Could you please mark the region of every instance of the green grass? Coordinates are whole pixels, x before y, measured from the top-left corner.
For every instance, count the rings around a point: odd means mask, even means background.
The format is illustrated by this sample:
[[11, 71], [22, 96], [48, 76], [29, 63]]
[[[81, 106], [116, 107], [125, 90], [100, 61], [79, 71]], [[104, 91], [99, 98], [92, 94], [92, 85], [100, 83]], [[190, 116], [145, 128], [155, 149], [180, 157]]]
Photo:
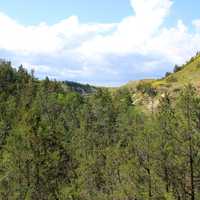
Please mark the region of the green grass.
[[[154, 79], [140, 80], [144, 82], [146, 82], [146, 81], [151, 83], [153, 87], [154, 87], [159, 91], [167, 90], [172, 91], [182, 87], [189, 83], [193, 84], [195, 86], [200, 87], [200, 56], [198, 53], [198, 55], [194, 57], [189, 61], [185, 64], [183, 65], [181, 70], [161, 79]], [[131, 81], [122, 87], [125, 87], [131, 89], [135, 89], [140, 81]]]
[[158, 87], [163, 86], [167, 86], [169, 85], [173, 87], [174, 88], [183, 86], [189, 83], [190, 83], [196, 86], [200, 84], [200, 57], [199, 55], [196, 57], [191, 61], [187, 64], [183, 66], [181, 70], [175, 73], [173, 73], [167, 77], [163, 79], [159, 80], [155, 80], [153, 83], [153, 86]]

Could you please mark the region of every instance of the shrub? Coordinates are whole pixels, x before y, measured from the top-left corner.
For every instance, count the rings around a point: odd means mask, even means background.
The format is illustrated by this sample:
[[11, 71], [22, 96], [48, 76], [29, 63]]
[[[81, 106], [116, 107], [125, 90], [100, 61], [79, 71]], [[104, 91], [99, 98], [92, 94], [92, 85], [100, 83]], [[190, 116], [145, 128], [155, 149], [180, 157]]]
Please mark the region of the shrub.
[[171, 76], [167, 78], [167, 82], [171, 82], [169, 83], [173, 82], [177, 82], [177, 78], [173, 76]]
[[174, 70], [173, 69], [174, 73], [175, 73], [181, 70], [183, 68], [181, 66], [175, 65]]
[[151, 96], [156, 96], [157, 95], [157, 91], [156, 88], [152, 87], [152, 84], [148, 82], [141, 81], [138, 85], [137, 88], [137, 90], [145, 94], [145, 93]]
[[166, 72], [165, 77], [167, 77], [171, 75], [173, 73], [169, 72]]

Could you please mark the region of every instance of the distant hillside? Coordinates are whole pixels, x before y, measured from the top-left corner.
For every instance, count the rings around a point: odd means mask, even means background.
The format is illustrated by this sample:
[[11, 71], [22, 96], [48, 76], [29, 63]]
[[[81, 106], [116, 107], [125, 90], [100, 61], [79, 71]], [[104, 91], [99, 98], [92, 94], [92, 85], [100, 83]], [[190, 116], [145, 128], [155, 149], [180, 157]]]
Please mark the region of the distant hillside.
[[157, 88], [163, 88], [161, 87], [168, 88], [171, 90], [175, 90], [178, 88], [182, 87], [187, 84], [190, 83], [194, 85], [195, 87], [199, 88], [200, 84], [200, 55], [198, 52], [197, 55], [194, 57], [193, 57], [185, 64], [179, 67], [180, 66], [175, 66], [174, 71], [173, 73], [166, 73], [166, 77], [160, 80], [157, 80], [153, 81], [152, 85]]
[[121, 87], [125, 87], [131, 90], [133, 90], [137, 89], [138, 85], [143, 84], [150, 84], [151, 86], [159, 91], [175, 91], [179, 89], [189, 83], [193, 84], [195, 87], [199, 88], [200, 86], [200, 54], [198, 53], [183, 65], [182, 66], [178, 66], [176, 65], [173, 72], [167, 72], [165, 77], [164, 77], [160, 79], [148, 79], [137, 81], [132, 81]]
[[83, 84], [71, 81], [64, 81], [63, 84], [63, 88], [67, 91], [72, 91], [77, 92], [84, 95], [86, 94], [90, 94], [95, 92], [97, 89], [97, 87], [89, 85], [90, 84]]

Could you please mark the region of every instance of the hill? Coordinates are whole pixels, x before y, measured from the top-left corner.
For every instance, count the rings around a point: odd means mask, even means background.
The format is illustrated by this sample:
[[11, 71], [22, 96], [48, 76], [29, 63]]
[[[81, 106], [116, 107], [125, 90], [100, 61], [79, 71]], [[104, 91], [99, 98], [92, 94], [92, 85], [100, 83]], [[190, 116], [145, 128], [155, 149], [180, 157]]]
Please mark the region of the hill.
[[70, 91], [77, 92], [83, 95], [90, 94], [96, 92], [97, 88], [97, 87], [87, 84], [83, 84], [71, 81], [64, 81], [62, 85], [64, 86], [62, 87], [66, 90], [64, 91]]
[[193, 57], [191, 59], [181, 66], [179, 66], [175, 65], [173, 72], [166, 72], [166, 76], [160, 79], [146, 79], [128, 82], [127, 84], [115, 89], [117, 90], [121, 90], [128, 89], [132, 95], [132, 97], [135, 103], [139, 106], [145, 111], [150, 110], [153, 108], [156, 108], [159, 104], [160, 99], [167, 93], [171, 93], [169, 94], [174, 98], [180, 95], [179, 91], [185, 86], [189, 84], [191, 84], [196, 88], [199, 93], [200, 91], [200, 54], [198, 53]]
[[190, 83], [197, 87], [199, 87], [200, 85], [200, 55], [199, 53], [194, 57], [192, 57], [187, 63], [182, 66], [175, 66], [174, 72], [172, 73], [166, 73], [166, 77], [160, 80], [156, 80], [152, 82], [152, 85], [157, 88], [162, 88], [162, 87], [174, 89], [179, 88], [185, 85]]
[[130, 90], [137, 90], [137, 87], [142, 84], [147, 84], [151, 85], [151, 87], [155, 88], [158, 92], [167, 91], [172, 92], [180, 89], [186, 85], [190, 83], [196, 87], [196, 88], [200, 88], [200, 54], [198, 53], [193, 57], [191, 59], [181, 66], [177, 66], [176, 64], [173, 72], [167, 72], [165, 76], [166, 77], [164, 77], [160, 79], [147, 79], [136, 81], [131, 81], [126, 84], [127, 85], [122, 86], [122, 88], [127, 88]]

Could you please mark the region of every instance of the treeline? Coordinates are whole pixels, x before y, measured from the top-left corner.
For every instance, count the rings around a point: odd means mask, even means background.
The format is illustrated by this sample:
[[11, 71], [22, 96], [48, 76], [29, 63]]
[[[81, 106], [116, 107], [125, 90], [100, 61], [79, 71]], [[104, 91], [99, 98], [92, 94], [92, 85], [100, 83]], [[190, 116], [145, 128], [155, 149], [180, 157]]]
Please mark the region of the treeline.
[[97, 89], [97, 87], [92, 86], [88, 84], [82, 84], [70, 81], [63, 81], [64, 86], [68, 87], [66, 89], [66, 91], [71, 90], [69, 91], [77, 92], [83, 95], [87, 95], [91, 93], [94, 93]]
[[82, 96], [78, 93], [64, 91], [61, 83], [47, 79], [41, 81], [37, 80], [33, 75], [28, 73], [22, 66], [17, 70], [11, 67], [11, 63], [3, 62], [0, 66], [0, 199], [5, 200], [200, 200], [200, 97], [194, 87], [187, 85], [176, 97], [169, 94], [162, 95], [158, 107], [148, 112], [143, 112], [134, 102], [134, 97], [127, 89], [120, 89], [111, 94], [107, 89], [99, 89], [93, 94]]
[[[180, 66], [176, 64], [173, 69], [173, 72], [166, 72], [165, 77], [162, 78], [167, 78], [168, 77], [174, 73], [176, 73], [182, 70], [187, 66], [193, 62], [198, 58], [200, 57], [200, 52], [197, 52], [195, 56], [191, 57], [188, 61], [185, 61], [187, 62], [181, 65]], [[197, 67], [200, 68], [200, 63], [199, 64], [198, 62]]]

